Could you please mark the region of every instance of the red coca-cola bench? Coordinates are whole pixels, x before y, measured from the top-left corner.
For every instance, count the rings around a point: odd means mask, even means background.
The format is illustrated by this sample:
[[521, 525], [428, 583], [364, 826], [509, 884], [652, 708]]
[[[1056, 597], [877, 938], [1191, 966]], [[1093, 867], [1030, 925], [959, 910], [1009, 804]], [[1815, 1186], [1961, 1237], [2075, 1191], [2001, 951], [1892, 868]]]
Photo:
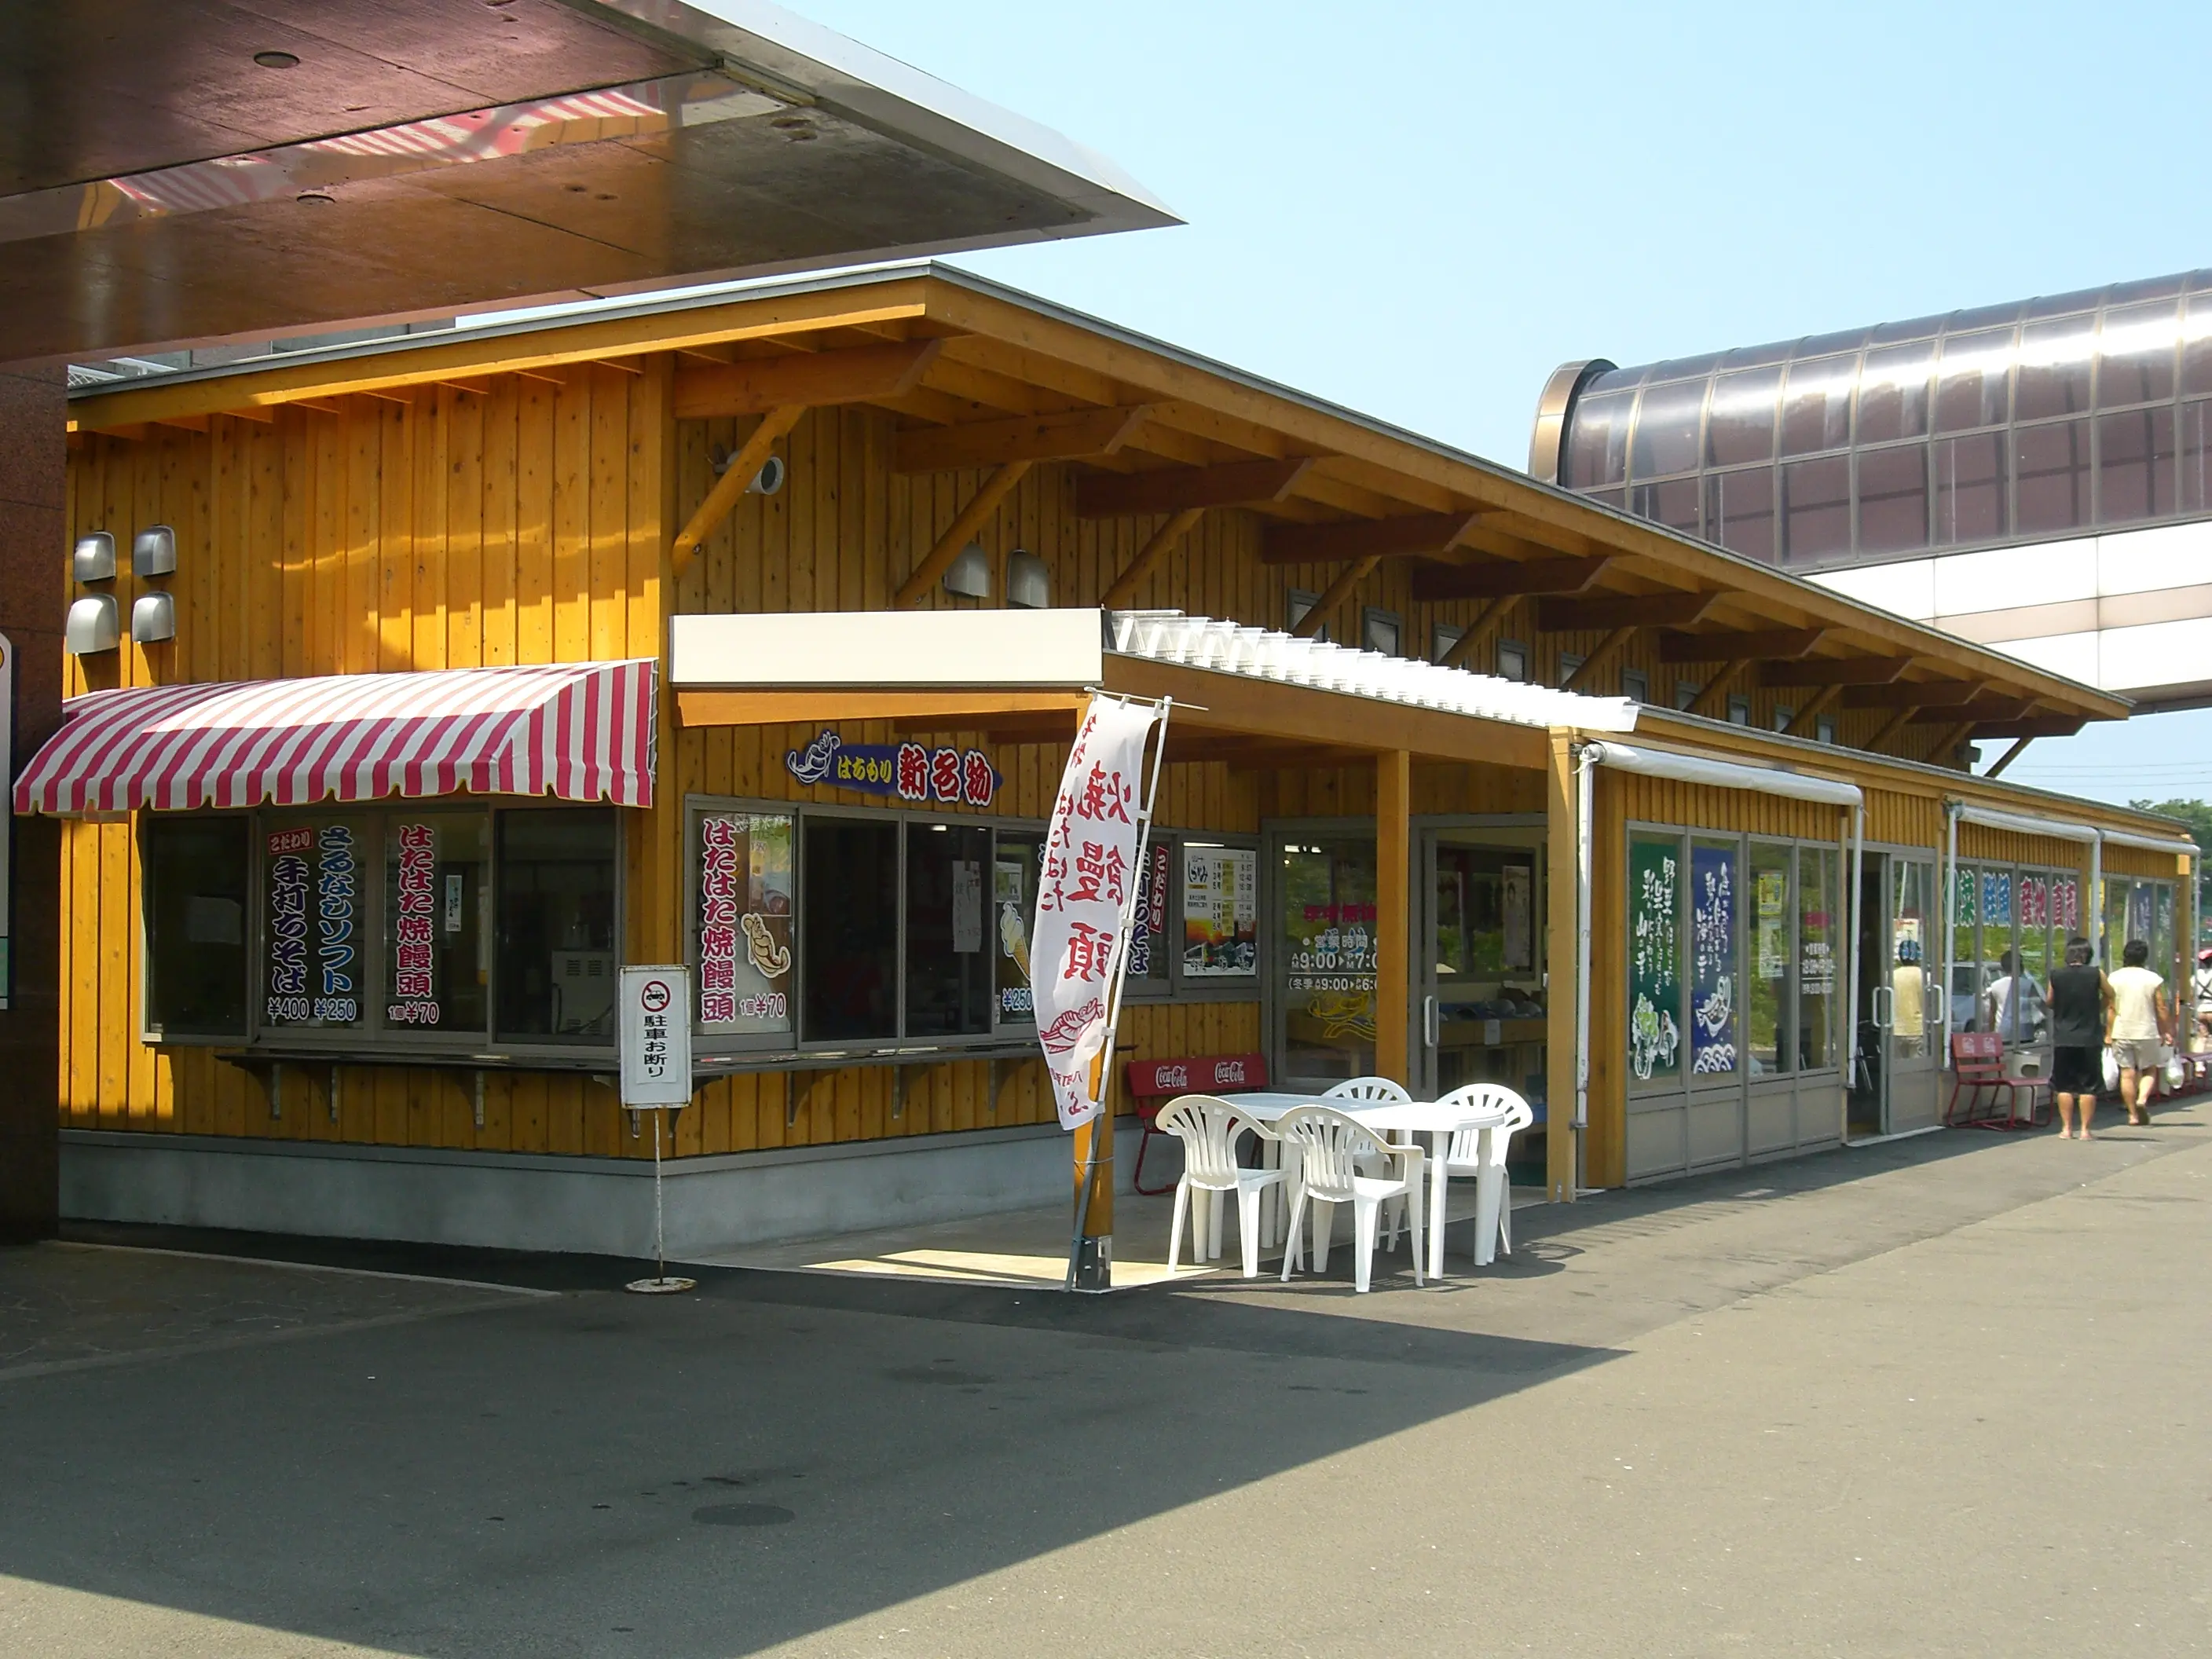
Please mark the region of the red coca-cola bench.
[[1125, 1069], [1125, 1083], [1143, 1129], [1132, 1178], [1133, 1187], [1139, 1193], [1154, 1196], [1172, 1190], [1172, 1184], [1149, 1189], [1143, 1187], [1140, 1177], [1145, 1151], [1157, 1133], [1156, 1121], [1160, 1109], [1177, 1097], [1194, 1093], [1223, 1096], [1267, 1088], [1267, 1076], [1265, 1057], [1255, 1054], [1129, 1061]]

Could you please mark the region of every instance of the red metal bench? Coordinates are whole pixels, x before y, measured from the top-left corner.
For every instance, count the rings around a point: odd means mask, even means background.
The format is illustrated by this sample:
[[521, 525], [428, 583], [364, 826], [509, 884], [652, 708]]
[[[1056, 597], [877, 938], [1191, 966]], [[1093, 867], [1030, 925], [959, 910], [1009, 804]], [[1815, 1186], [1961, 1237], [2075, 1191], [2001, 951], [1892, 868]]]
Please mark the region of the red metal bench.
[[1165, 1103], [1183, 1094], [1201, 1093], [1220, 1096], [1266, 1088], [1267, 1077], [1265, 1057], [1255, 1054], [1130, 1061], [1125, 1068], [1125, 1083], [1143, 1129], [1131, 1181], [1135, 1192], [1154, 1196], [1171, 1190], [1173, 1184], [1147, 1190], [1140, 1182], [1145, 1150], [1157, 1133], [1156, 1116]]
[[[1942, 1117], [1946, 1127], [1953, 1127], [1960, 1091], [1971, 1090], [1966, 1117], [1958, 1121], [1960, 1127], [2005, 1129], [2033, 1127], [2042, 1121], [2037, 1115], [2037, 1094], [2048, 1091], [2047, 1079], [2008, 1077], [2003, 1071], [2003, 1042], [1998, 1033], [1956, 1033], [1951, 1041], [1954, 1085]], [[1985, 1090], [2005, 1097], [2006, 1114], [2002, 1118], [1975, 1115], [1980, 1093]], [[2027, 1113], [2024, 1119], [2019, 1110], [2019, 1096], [2024, 1092], [2027, 1097]]]

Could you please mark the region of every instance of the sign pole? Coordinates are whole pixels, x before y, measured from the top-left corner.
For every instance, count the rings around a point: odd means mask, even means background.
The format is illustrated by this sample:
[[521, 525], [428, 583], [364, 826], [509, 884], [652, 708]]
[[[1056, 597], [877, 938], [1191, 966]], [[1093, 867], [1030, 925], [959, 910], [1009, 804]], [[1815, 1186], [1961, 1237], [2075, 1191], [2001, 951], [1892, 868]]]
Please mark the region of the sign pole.
[[696, 1279], [666, 1274], [661, 1139], [663, 1119], [690, 1103], [692, 1089], [690, 1035], [693, 1005], [689, 969], [682, 965], [624, 967], [621, 969], [621, 1093], [624, 1107], [649, 1114], [653, 1121], [655, 1277], [628, 1282], [626, 1291], [641, 1294], [670, 1294], [696, 1289]]

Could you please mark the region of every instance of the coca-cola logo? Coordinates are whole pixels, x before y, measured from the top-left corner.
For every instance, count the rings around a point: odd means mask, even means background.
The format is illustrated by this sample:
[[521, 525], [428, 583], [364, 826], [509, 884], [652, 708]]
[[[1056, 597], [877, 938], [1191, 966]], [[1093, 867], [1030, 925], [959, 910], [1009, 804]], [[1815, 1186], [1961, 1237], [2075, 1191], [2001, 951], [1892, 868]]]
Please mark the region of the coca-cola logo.
[[1245, 1066], [1241, 1059], [1219, 1062], [1216, 1065], [1214, 1080], [1217, 1085], [1230, 1084], [1243, 1085], [1246, 1080]]
[[1156, 1085], [1161, 1089], [1188, 1089], [1189, 1085], [1188, 1069], [1181, 1064], [1159, 1067], [1156, 1073]]

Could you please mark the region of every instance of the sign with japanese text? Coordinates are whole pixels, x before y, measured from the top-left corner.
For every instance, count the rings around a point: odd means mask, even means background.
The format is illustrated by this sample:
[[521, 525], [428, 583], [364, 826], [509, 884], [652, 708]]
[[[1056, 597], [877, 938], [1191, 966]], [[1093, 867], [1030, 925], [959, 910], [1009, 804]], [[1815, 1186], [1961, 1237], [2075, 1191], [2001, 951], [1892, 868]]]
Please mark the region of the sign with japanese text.
[[2080, 887], [2078, 878], [2057, 876], [2050, 882], [2050, 921], [2053, 927], [2069, 934], [2078, 933], [2081, 929]]
[[1157, 842], [1149, 846], [1144, 868], [1140, 873], [1137, 902], [1127, 940], [1126, 973], [1135, 979], [1166, 978], [1167, 967], [1167, 921], [1172, 850], [1166, 842]]
[[679, 1108], [689, 1104], [692, 1095], [690, 1027], [691, 988], [689, 970], [682, 966], [625, 966], [620, 972], [621, 1095], [623, 1106], [633, 1109]]
[[1628, 950], [1629, 1050], [1632, 1072], [1639, 1081], [1677, 1076], [1680, 1068], [1680, 1033], [1675, 1014], [1681, 1000], [1680, 902], [1680, 855], [1676, 842], [1632, 840], [1629, 854], [1629, 930]]
[[1049, 819], [1031, 937], [1032, 1000], [1061, 1127], [1073, 1130], [1098, 1114], [1091, 1074], [1109, 1039], [1116, 975], [1123, 963], [1117, 945], [1133, 898], [1142, 804], [1140, 786], [1146, 744], [1158, 713], [1153, 707], [1094, 697], [1077, 734]]
[[1186, 977], [1249, 977], [1256, 974], [1256, 851], [1192, 844], [1185, 845], [1183, 912], [1185, 937], [1182, 970]]
[[1737, 849], [1700, 845], [1692, 848], [1691, 1023], [1692, 1072], [1698, 1075], [1729, 1075], [1737, 1069], [1737, 1044], [1735, 968]]
[[701, 1028], [721, 1033], [787, 1032], [791, 1029], [793, 902], [793, 821], [790, 815], [732, 811], [707, 814], [697, 819], [699, 870], [696, 945], [698, 964], [696, 1018]]
[[352, 828], [341, 823], [323, 826], [317, 836], [316, 907], [318, 927], [318, 972], [314, 1010], [317, 1018], [340, 1023], [354, 1023], [359, 1017], [356, 964], [359, 957], [356, 933], [358, 868]]
[[312, 1018], [312, 1000], [309, 994], [309, 903], [310, 871], [307, 855], [314, 849], [314, 830], [304, 826], [270, 833], [267, 839], [268, 925], [267, 928], [265, 1022], [272, 1024], [304, 1023]]
[[434, 1026], [440, 1023], [441, 1011], [435, 983], [434, 956], [436, 832], [428, 823], [404, 823], [397, 826], [392, 995], [385, 1013], [388, 1024]]
[[787, 751], [786, 768], [795, 781], [893, 797], [908, 803], [989, 806], [1004, 781], [981, 750], [927, 746], [913, 741], [893, 744], [846, 744], [834, 731], [825, 729], [805, 749]]

